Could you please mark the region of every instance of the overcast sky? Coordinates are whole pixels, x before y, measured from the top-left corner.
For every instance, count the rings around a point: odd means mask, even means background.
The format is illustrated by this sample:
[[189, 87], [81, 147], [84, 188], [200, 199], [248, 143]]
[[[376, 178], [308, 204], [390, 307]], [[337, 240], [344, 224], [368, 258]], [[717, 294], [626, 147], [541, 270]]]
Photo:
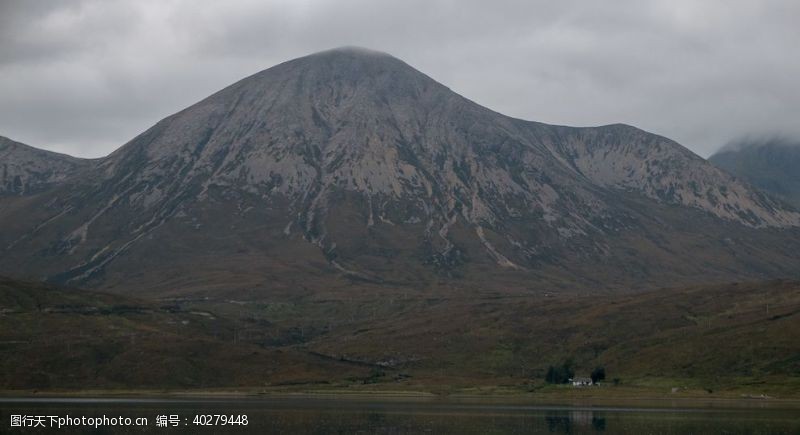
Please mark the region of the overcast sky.
[[743, 135], [777, 134], [800, 137], [800, 1], [623, 0], [607, 1], [301, 1], [96, 0], [50, 1], [0, 0], [0, 134], [31, 145], [83, 157], [104, 156], [164, 117], [241, 78], [280, 62], [321, 50], [344, 45], [364, 46], [393, 54], [457, 92], [485, 106], [511, 116], [550, 123], [583, 126], [622, 122], [667, 136], [706, 157], [724, 143]]

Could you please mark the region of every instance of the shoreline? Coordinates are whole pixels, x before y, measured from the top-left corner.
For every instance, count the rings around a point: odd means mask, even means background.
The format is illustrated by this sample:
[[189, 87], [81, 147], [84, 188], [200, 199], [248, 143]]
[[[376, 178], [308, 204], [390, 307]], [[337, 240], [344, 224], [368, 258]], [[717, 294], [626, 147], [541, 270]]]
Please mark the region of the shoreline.
[[299, 403], [330, 403], [359, 405], [367, 403], [384, 404], [395, 404], [460, 405], [472, 407], [504, 406], [541, 408], [554, 407], [599, 409], [606, 408], [622, 408], [634, 410], [650, 410], [779, 409], [800, 409], [800, 398], [761, 398], [728, 396], [706, 397], [692, 395], [680, 396], [649, 394], [635, 396], [610, 396], [581, 394], [525, 393], [487, 394], [461, 393], [440, 394], [424, 391], [397, 391], [387, 390], [357, 391], [336, 389], [326, 390], [297, 390], [293, 391], [228, 389], [208, 390], [167, 390], [143, 389], [139, 390], [54, 390], [48, 391], [34, 390], [0, 390], [0, 404], [7, 403], [121, 403], [194, 402], [198, 403], [223, 401], [248, 403], [271, 402], [278, 400]]

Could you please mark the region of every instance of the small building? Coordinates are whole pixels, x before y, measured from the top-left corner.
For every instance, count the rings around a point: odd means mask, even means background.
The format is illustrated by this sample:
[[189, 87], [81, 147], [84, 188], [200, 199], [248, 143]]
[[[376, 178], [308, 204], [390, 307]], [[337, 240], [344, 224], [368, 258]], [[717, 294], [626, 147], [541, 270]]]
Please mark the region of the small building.
[[593, 383], [591, 379], [586, 377], [577, 377], [570, 380], [573, 386], [578, 387], [587, 386], [591, 386]]

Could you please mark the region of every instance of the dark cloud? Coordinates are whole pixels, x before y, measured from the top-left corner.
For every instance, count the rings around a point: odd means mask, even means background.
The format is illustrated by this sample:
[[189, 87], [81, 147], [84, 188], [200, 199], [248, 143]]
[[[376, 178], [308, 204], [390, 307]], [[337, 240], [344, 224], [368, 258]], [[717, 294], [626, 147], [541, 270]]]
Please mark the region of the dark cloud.
[[625, 122], [675, 139], [704, 156], [722, 144], [745, 134], [774, 134], [800, 136], [800, 57], [795, 55], [800, 29], [794, 21], [800, 14], [800, 3], [793, 1], [736, 1], [624, 0], [612, 2], [560, 1], [323, 1], [289, 0], [282, 1], [98, 0], [37, 2], [39, 1], [0, 1], [0, 134], [34, 145], [82, 156], [105, 155], [162, 118], [247, 75], [288, 59], [336, 46], [360, 45], [392, 53], [467, 97], [500, 112], [521, 118], [568, 125], [591, 125]]
[[719, 149], [716, 153], [734, 152], [752, 148], [767, 147], [790, 148], [800, 148], [800, 139], [781, 136], [751, 135], [745, 135], [734, 140], [726, 144]]

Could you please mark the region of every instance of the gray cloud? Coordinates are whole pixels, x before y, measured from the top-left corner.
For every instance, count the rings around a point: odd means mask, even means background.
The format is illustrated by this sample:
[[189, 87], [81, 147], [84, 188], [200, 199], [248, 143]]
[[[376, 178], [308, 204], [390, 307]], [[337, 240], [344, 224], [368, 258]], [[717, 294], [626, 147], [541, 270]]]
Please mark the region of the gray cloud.
[[37, 2], [3, 0], [0, 4], [0, 134], [47, 149], [90, 157], [105, 155], [162, 118], [243, 77], [288, 59], [336, 46], [360, 45], [392, 53], [463, 95], [497, 111], [520, 118], [567, 125], [594, 125], [623, 122], [673, 138], [704, 156], [738, 136], [759, 134], [800, 136], [800, 57], [795, 55], [800, 29], [794, 21], [800, 14], [800, 3], [793, 1], [762, 1], [626, 0], [611, 2], [561, 1], [335, 1], [291, 0], [280, 1], [98, 0]]

